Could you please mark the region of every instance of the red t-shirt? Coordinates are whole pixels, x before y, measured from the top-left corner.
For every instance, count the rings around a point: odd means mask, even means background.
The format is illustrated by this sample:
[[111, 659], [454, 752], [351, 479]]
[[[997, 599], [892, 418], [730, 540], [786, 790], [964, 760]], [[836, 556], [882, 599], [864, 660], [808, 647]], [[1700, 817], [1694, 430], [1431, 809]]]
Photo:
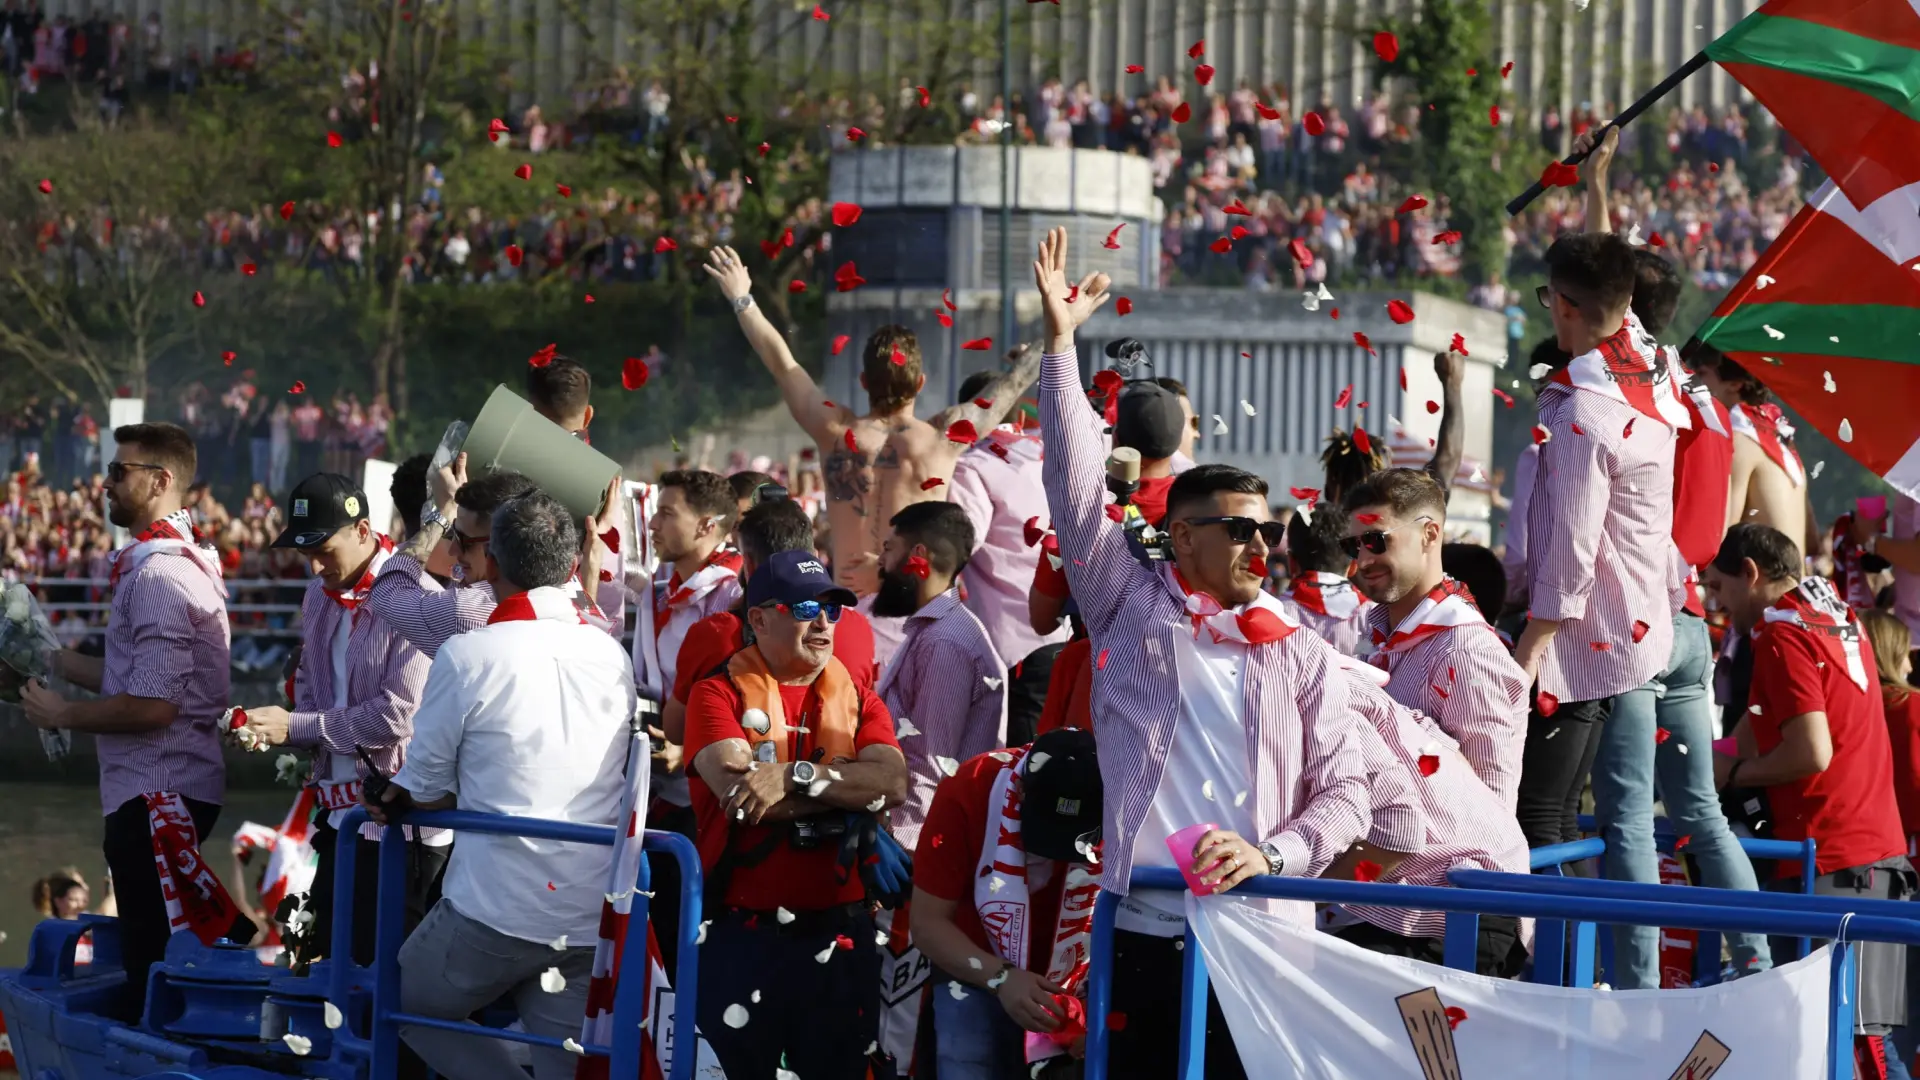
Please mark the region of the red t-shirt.
[[[862, 900], [866, 890], [857, 871], [841, 880], [837, 846], [830, 843], [804, 852], [781, 842], [758, 864], [734, 869], [724, 900], [727, 905], [755, 910], [817, 910]], [[695, 683], [687, 706], [685, 758], [691, 763], [706, 746], [717, 742], [748, 737], [740, 722], [745, 702], [729, 677], [721, 674]], [[728, 845], [732, 829], [722, 813], [722, 804], [705, 781], [695, 777], [690, 788], [703, 867], [710, 874]], [[859, 687], [860, 719], [855, 738], [856, 752], [875, 745], [897, 746], [893, 721], [885, 705], [867, 687]], [[789, 717], [802, 716], [811, 687], [781, 686], [783, 705]], [[752, 851], [767, 838], [771, 826], [741, 826], [734, 844], [737, 851]]]
[[1843, 663], [1832, 663], [1814, 631], [1782, 622], [1764, 623], [1753, 642], [1754, 656], [1750, 702], [1759, 708], [1748, 717], [1759, 753], [1767, 754], [1780, 744], [1784, 722], [1813, 711], [1826, 714], [1833, 750], [1827, 770], [1792, 782], [1768, 787], [1777, 838], [1796, 842], [1810, 836], [1816, 841], [1817, 874], [1861, 866], [1906, 853], [1906, 842], [1896, 799], [1886, 721], [1877, 686], [1862, 691], [1850, 678]]
[[1920, 836], [1920, 694], [1901, 688], [1882, 685], [1883, 706], [1889, 732], [1895, 797], [1899, 808], [1902, 827], [1909, 838]]
[[1092, 729], [1090, 704], [1092, 664], [1090, 639], [1082, 637], [1072, 640], [1057, 654], [1051, 673], [1042, 714], [1036, 723], [1035, 736], [1041, 735], [1060, 727]]
[[[726, 610], [704, 618], [689, 629], [680, 648], [672, 697], [686, 705], [694, 684], [711, 674], [745, 646], [744, 623], [737, 614]], [[860, 687], [871, 690], [876, 677], [875, 644], [871, 625], [867, 618], [848, 606], [836, 625], [833, 653]]]
[[[1717, 553], [1726, 529], [1733, 447], [1730, 416], [1726, 406], [1710, 397], [1706, 399], [1715, 412], [1719, 430], [1711, 428], [1691, 395], [1681, 395], [1693, 425], [1677, 432], [1674, 472], [1674, 512], [1671, 536], [1689, 567], [1699, 567], [1711, 562]], [[1686, 610], [1702, 616], [1698, 588], [1690, 588]]]
[[[981, 950], [993, 951], [982, 928], [974, 901], [974, 890], [989, 824], [997, 830], [997, 810], [990, 810], [994, 780], [1004, 764], [982, 754], [961, 765], [956, 774], [941, 781], [927, 814], [914, 858], [914, 885], [933, 896], [956, 902], [954, 922]], [[1044, 973], [1049, 965], [1067, 864], [1056, 863], [1047, 884], [1029, 895], [1028, 969]]]

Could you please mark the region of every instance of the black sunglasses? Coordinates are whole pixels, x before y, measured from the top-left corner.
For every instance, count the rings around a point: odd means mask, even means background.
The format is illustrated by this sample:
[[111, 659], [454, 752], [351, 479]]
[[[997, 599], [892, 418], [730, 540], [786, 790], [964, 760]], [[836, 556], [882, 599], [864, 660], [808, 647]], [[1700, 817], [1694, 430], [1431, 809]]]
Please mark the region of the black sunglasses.
[[1226, 525], [1229, 540], [1237, 544], [1250, 543], [1256, 530], [1269, 547], [1278, 547], [1284, 538], [1286, 530], [1285, 523], [1274, 521], [1257, 522], [1250, 517], [1222, 515], [1187, 519], [1188, 524], [1195, 526], [1215, 524]]
[[490, 541], [490, 535], [477, 536], [473, 537], [464, 536], [457, 527], [450, 527], [448, 531], [448, 537], [452, 545], [454, 554], [456, 558], [463, 556], [469, 547]]
[[[1552, 309], [1552, 298], [1555, 292], [1550, 285], [1541, 285], [1536, 287], [1536, 296], [1539, 303], [1543, 308]], [[1581, 306], [1577, 301], [1563, 292], [1558, 294], [1571, 306], [1577, 309]]]
[[[1339, 542], [1341, 549], [1349, 559], [1357, 558], [1362, 547], [1372, 554], [1381, 555], [1385, 553], [1389, 545], [1389, 537], [1401, 527], [1367, 530], [1355, 536], [1343, 537]], [[1429, 517], [1424, 515], [1415, 519], [1415, 524], [1433, 520]]]
[[113, 461], [108, 464], [106, 474], [109, 482], [117, 484], [125, 480], [129, 474], [130, 470], [136, 469], [158, 471], [166, 471], [166, 466], [155, 464]]

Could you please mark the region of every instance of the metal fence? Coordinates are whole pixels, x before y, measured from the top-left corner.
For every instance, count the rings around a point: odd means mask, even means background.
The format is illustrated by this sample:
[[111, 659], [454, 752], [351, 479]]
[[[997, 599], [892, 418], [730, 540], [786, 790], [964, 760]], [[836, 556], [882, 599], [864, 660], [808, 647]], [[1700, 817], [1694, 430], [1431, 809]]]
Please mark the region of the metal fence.
[[[103, 632], [111, 607], [109, 579], [36, 577], [21, 579], [34, 592], [58, 636], [69, 642]], [[291, 599], [272, 602], [240, 602], [229, 599], [227, 607], [235, 636], [299, 637], [300, 601], [310, 579], [230, 579], [225, 582], [229, 597], [248, 591], [266, 592]], [[47, 600], [49, 594], [62, 594], [75, 589], [85, 590], [86, 600]], [[285, 619], [281, 625], [254, 625], [251, 620], [256, 616], [266, 620]]]

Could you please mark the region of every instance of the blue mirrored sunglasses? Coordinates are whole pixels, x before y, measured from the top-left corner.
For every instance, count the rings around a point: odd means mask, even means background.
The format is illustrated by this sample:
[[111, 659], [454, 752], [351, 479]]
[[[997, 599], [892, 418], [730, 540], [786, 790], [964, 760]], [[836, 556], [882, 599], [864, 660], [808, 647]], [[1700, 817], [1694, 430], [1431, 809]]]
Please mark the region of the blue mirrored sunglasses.
[[839, 603], [808, 600], [792, 604], [780, 604], [774, 605], [780, 610], [790, 614], [797, 622], [810, 622], [824, 614], [830, 624], [839, 622], [844, 606]]

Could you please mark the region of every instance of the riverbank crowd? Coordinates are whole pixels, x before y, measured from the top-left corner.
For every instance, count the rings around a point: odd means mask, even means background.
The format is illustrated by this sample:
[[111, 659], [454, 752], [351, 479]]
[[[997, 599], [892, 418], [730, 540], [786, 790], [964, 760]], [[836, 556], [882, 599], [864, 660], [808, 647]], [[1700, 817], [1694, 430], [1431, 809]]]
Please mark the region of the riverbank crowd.
[[[1436, 355], [1442, 430], [1424, 467], [1399, 467], [1361, 432], [1330, 431], [1322, 486], [1281, 495], [1253, 472], [1194, 460], [1198, 420], [1179, 382], [1139, 377], [1126, 349], [1086, 386], [1074, 332], [1112, 297], [1104, 274], [1075, 275], [1063, 229], [1044, 237], [1033, 264], [1046, 335], [965, 384], [954, 402], [925, 402], [921, 345], [904, 326], [874, 328], [861, 348], [865, 408], [828, 400], [755, 301], [755, 280], [732, 248], [713, 247], [704, 268], [816, 451], [826, 492], [818, 515], [765, 471], [679, 468], [642, 485], [615, 481], [589, 516], [514, 471], [479, 472], [462, 454], [395, 493], [404, 533], [383, 534], [356, 479], [314, 464], [259, 507], [269, 549], [308, 567], [298, 650], [279, 701], [234, 697], [222, 556], [194, 512], [198, 433], [167, 422], [122, 427], [102, 486], [109, 519], [135, 538], [101, 559], [112, 597], [102, 656], [61, 651], [53, 674], [96, 698], [31, 683], [20, 692], [33, 724], [94, 734], [130, 994], [176, 929], [252, 942], [297, 970], [336, 952], [371, 962], [377, 878], [356, 877], [353, 941], [331, 942], [334, 856], [348, 811], [367, 807], [360, 846], [405, 829], [407, 938], [399, 957], [404, 1012], [460, 1020], [507, 996], [529, 1033], [604, 1043], [614, 979], [659, 976], [612, 966], [611, 938], [632, 899], [634, 851], [413, 828], [410, 811], [453, 808], [686, 834], [701, 851], [709, 919], [700, 929], [699, 1050], [730, 1078], [1076, 1078], [1090, 1023], [1108, 1028], [1112, 1077], [1174, 1076], [1184, 907], [1127, 887], [1133, 868], [1181, 868], [1218, 893], [1268, 874], [1445, 887], [1457, 867], [1527, 873], [1530, 850], [1577, 839], [1588, 787], [1610, 878], [1657, 883], [1656, 797], [1701, 885], [1800, 892], [1797, 866], [1757, 873], [1735, 836], [1817, 841], [1814, 893], [1905, 900], [1917, 891], [1909, 854], [1920, 827], [1920, 705], [1908, 685], [1920, 611], [1920, 509], [1910, 497], [1867, 497], [1829, 530], [1814, 520], [1791, 428], [1757, 379], [1711, 348], [1662, 346], [1687, 264], [1611, 232], [1604, 212], [1544, 248], [1535, 439], [1515, 463], [1511, 521], [1499, 551], [1458, 540], [1447, 505], [1460, 466], [1462, 354]], [[279, 755], [302, 792], [280, 827], [244, 825], [236, 880], [164, 898], [154, 859], [220, 835], [224, 740]], [[1869, 944], [1860, 954], [1857, 1075], [1904, 1078], [1915, 1053], [1904, 949]], [[402, 1075], [571, 1077], [580, 1058], [536, 1047], [528, 1066], [492, 1040], [404, 1028]], [[1308, 913], [1311, 926], [1367, 950], [1439, 964], [1438, 913], [1354, 905]], [[525, 370], [525, 396], [544, 421], [585, 440], [595, 391], [586, 368], [548, 349]], [[1111, 1013], [1091, 1018], [1084, 1005], [1093, 901], [1102, 889], [1120, 894]], [[1677, 986], [1655, 928], [1614, 927], [1613, 989]], [[1489, 915], [1480, 919], [1476, 970], [1512, 979], [1530, 963], [1531, 924]], [[674, 969], [677, 871], [653, 866], [653, 956]], [[1727, 977], [1743, 978], [1787, 959], [1786, 942], [1727, 934]], [[1210, 1009], [1207, 1076], [1250, 1076], [1217, 1007]]]

